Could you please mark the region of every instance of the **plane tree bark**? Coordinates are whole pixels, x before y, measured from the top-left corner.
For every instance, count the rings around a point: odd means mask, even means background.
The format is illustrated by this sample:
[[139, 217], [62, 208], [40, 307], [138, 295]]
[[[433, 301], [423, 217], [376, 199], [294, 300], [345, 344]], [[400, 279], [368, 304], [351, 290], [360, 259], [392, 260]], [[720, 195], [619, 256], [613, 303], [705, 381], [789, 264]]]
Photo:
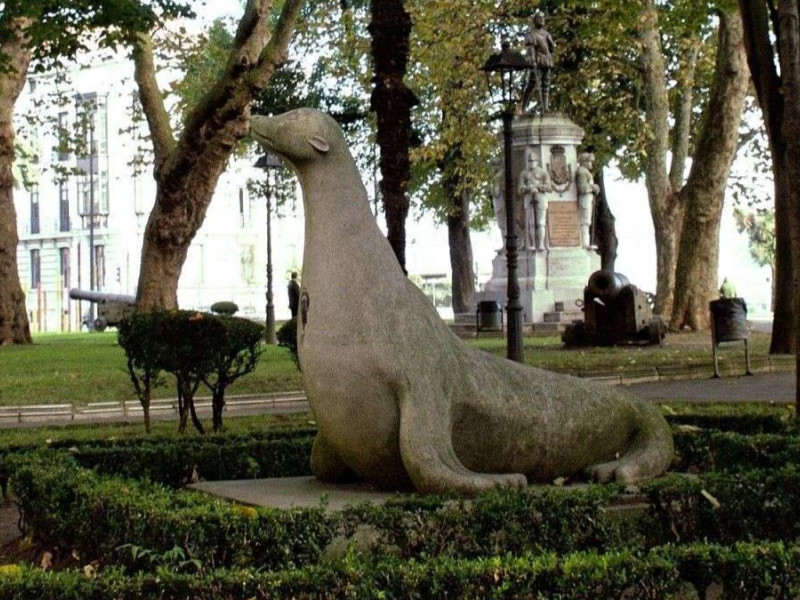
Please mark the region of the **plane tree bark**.
[[[770, 353], [788, 353], [798, 351], [798, 318], [800, 307], [798, 278], [800, 274], [800, 189], [797, 183], [800, 179], [800, 63], [800, 38], [797, 0], [780, 0], [776, 3], [763, 0], [739, 0], [744, 25], [746, 53], [753, 83], [766, 127], [771, 152], [775, 199], [775, 235], [776, 239], [774, 277], [774, 310]], [[777, 43], [773, 44], [772, 35]]]
[[25, 31], [32, 24], [29, 17], [13, 17], [7, 12], [0, 16], [0, 53], [3, 57], [6, 71], [0, 78], [0, 345], [13, 344], [26, 344], [32, 341], [25, 303], [25, 297], [20, 284], [17, 259], [18, 236], [17, 231], [17, 218], [13, 200], [14, 179], [12, 173], [15, 134], [12, 120], [15, 103], [24, 86], [31, 57], [31, 52], [27, 44]]
[[[704, 112], [704, 125], [696, 142], [690, 173], [683, 185], [683, 174], [689, 146], [690, 119], [685, 107], [692, 105], [695, 54], [687, 57], [688, 68], [678, 85], [674, 127], [670, 128], [670, 106], [667, 88], [665, 61], [660, 38], [656, 0], [646, 0], [639, 24], [640, 63], [649, 136], [646, 144], [645, 179], [656, 236], [657, 270], [656, 313], [670, 317], [670, 329], [675, 331], [685, 327], [700, 329], [708, 327], [708, 302], [712, 296], [718, 264], [719, 223], [728, 171], [734, 156], [748, 74], [742, 59], [741, 19], [738, 13], [719, 12], [719, 25], [716, 69], [710, 98]], [[698, 254], [692, 243], [701, 237], [705, 253]], [[673, 149], [671, 163], [668, 169], [667, 148]], [[688, 241], [681, 242], [685, 233]]]
[[148, 122], [154, 149], [154, 176], [157, 186], [156, 200], [145, 229], [137, 297], [138, 305], [141, 310], [177, 308], [177, 284], [191, 241], [202, 224], [218, 180], [236, 143], [248, 133], [250, 101], [265, 87], [278, 65], [286, 59], [288, 46], [303, 0], [286, 0], [275, 28], [271, 31], [270, 13], [273, 3], [269, 0], [249, 0], [238, 28], [224, 74], [191, 111], [179, 136], [175, 137], [156, 78], [150, 34], [139, 34], [133, 48], [136, 81], [142, 106]]
[[694, 330], [706, 329], [710, 325], [708, 304], [716, 295], [719, 254], [719, 232], [727, 178], [737, 147], [739, 126], [749, 79], [743, 40], [742, 22], [739, 14], [720, 12], [719, 38], [714, 77], [708, 107], [695, 151], [691, 172], [681, 194], [685, 210], [676, 268], [674, 303], [670, 322], [673, 331], [685, 327]]

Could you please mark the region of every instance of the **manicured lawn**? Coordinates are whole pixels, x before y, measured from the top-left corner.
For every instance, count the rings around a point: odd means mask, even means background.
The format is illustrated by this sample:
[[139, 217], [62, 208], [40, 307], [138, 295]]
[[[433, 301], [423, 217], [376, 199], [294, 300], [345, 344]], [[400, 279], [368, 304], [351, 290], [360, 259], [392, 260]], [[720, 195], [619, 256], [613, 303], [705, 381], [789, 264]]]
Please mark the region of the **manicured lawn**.
[[[136, 396], [127, 371], [124, 351], [118, 346], [116, 332], [98, 333], [75, 333], [36, 335], [32, 346], [0, 346], [0, 404], [6, 406], [71, 402], [80, 404], [92, 402], [134, 400]], [[265, 350], [255, 371], [234, 383], [229, 389], [229, 395], [294, 390], [301, 388], [300, 376], [287, 351], [275, 346], [265, 346]], [[157, 389], [155, 396], [159, 398], [171, 398], [176, 395], [170, 376], [166, 386]]]
[[[82, 404], [91, 402], [136, 400], [127, 372], [124, 352], [117, 344], [116, 332], [99, 333], [45, 334], [36, 336], [34, 346], [0, 346], [0, 405], [10, 406], [67, 402]], [[712, 362], [710, 333], [670, 334], [662, 347], [637, 346], [602, 348], [564, 349], [558, 336], [532, 336], [525, 339], [526, 361], [532, 365], [560, 372], [587, 374], [603, 371], [635, 372], [650, 368], [701, 368], [710, 373]], [[265, 350], [255, 371], [237, 381], [229, 390], [229, 395], [294, 390], [302, 388], [301, 378], [287, 350], [274, 346], [265, 346]], [[744, 370], [743, 344], [728, 345], [721, 352], [722, 366], [739, 372]], [[752, 333], [750, 338], [751, 354], [755, 366], [764, 365], [768, 359], [769, 335]], [[467, 342], [485, 351], [505, 356], [505, 340], [501, 338], [481, 338]], [[172, 378], [168, 377], [167, 385], [156, 390], [156, 397], [171, 398], [175, 396]]]
[[[703, 366], [713, 369], [711, 336], [709, 332], [668, 334], [662, 346], [641, 346], [633, 345], [612, 347], [564, 348], [558, 336], [531, 336], [525, 338], [525, 359], [528, 364], [554, 371], [579, 374], [603, 371], [634, 371], [652, 368], [697, 368]], [[721, 366], [733, 366], [740, 371], [744, 372], [744, 346], [741, 342], [722, 345], [719, 352]], [[764, 364], [768, 358], [770, 335], [752, 332], [749, 338], [751, 359], [755, 365]], [[480, 338], [472, 343], [484, 350], [504, 356], [506, 351], [506, 341], [501, 338]]]

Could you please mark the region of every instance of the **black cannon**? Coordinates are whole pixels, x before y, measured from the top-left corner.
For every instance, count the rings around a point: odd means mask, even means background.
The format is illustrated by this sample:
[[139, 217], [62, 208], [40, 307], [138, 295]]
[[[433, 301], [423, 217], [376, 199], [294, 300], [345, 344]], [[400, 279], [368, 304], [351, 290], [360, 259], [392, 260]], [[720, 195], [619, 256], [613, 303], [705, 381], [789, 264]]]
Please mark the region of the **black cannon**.
[[584, 313], [584, 320], [575, 322], [567, 327], [562, 336], [562, 340], [567, 346], [584, 345], [600, 345], [605, 346], [632, 343], [660, 344], [666, 334], [661, 318], [653, 314], [652, 296], [640, 290], [629, 282], [627, 278], [620, 273], [600, 269], [592, 274], [585, 288], [582, 309]]
[[83, 322], [88, 328], [98, 331], [103, 331], [110, 326], [118, 326], [122, 319], [133, 313], [136, 307], [136, 299], [134, 295], [115, 294], [83, 290], [73, 288], [68, 292], [71, 299], [89, 301], [97, 304], [97, 316], [92, 322], [89, 317], [84, 317]]

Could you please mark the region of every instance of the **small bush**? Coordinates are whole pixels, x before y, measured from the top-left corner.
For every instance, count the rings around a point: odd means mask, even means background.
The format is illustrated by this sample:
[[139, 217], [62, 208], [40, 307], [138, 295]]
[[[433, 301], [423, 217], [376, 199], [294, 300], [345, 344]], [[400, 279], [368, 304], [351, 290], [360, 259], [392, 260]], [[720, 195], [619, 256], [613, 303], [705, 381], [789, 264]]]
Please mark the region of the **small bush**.
[[279, 346], [287, 348], [290, 351], [292, 358], [299, 370], [300, 367], [298, 355], [297, 338], [297, 318], [295, 317], [286, 322], [280, 327], [276, 333], [276, 336]]
[[238, 312], [239, 308], [237, 304], [231, 301], [221, 301], [213, 303], [210, 307], [211, 312], [222, 315], [226, 315], [231, 316]]

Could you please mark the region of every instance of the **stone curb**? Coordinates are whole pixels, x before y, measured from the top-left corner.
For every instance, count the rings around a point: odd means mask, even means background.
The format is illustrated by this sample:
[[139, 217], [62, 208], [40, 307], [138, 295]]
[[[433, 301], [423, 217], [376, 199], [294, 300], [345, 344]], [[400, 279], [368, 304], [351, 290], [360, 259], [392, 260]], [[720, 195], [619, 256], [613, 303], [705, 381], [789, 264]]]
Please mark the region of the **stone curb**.
[[[573, 372], [572, 374], [581, 378], [608, 383], [612, 385], [629, 385], [639, 383], [678, 380], [701, 379], [708, 379], [713, 377], [713, 366], [706, 364], [699, 364], [694, 367], [678, 367], [670, 365], [613, 371], [591, 371]], [[795, 370], [795, 357], [772, 357], [751, 359], [751, 372], [755, 374], [786, 372], [791, 372]], [[720, 370], [723, 377], [729, 377], [743, 375], [745, 367], [743, 359], [740, 365], [733, 365], [729, 363], [720, 365]]]

